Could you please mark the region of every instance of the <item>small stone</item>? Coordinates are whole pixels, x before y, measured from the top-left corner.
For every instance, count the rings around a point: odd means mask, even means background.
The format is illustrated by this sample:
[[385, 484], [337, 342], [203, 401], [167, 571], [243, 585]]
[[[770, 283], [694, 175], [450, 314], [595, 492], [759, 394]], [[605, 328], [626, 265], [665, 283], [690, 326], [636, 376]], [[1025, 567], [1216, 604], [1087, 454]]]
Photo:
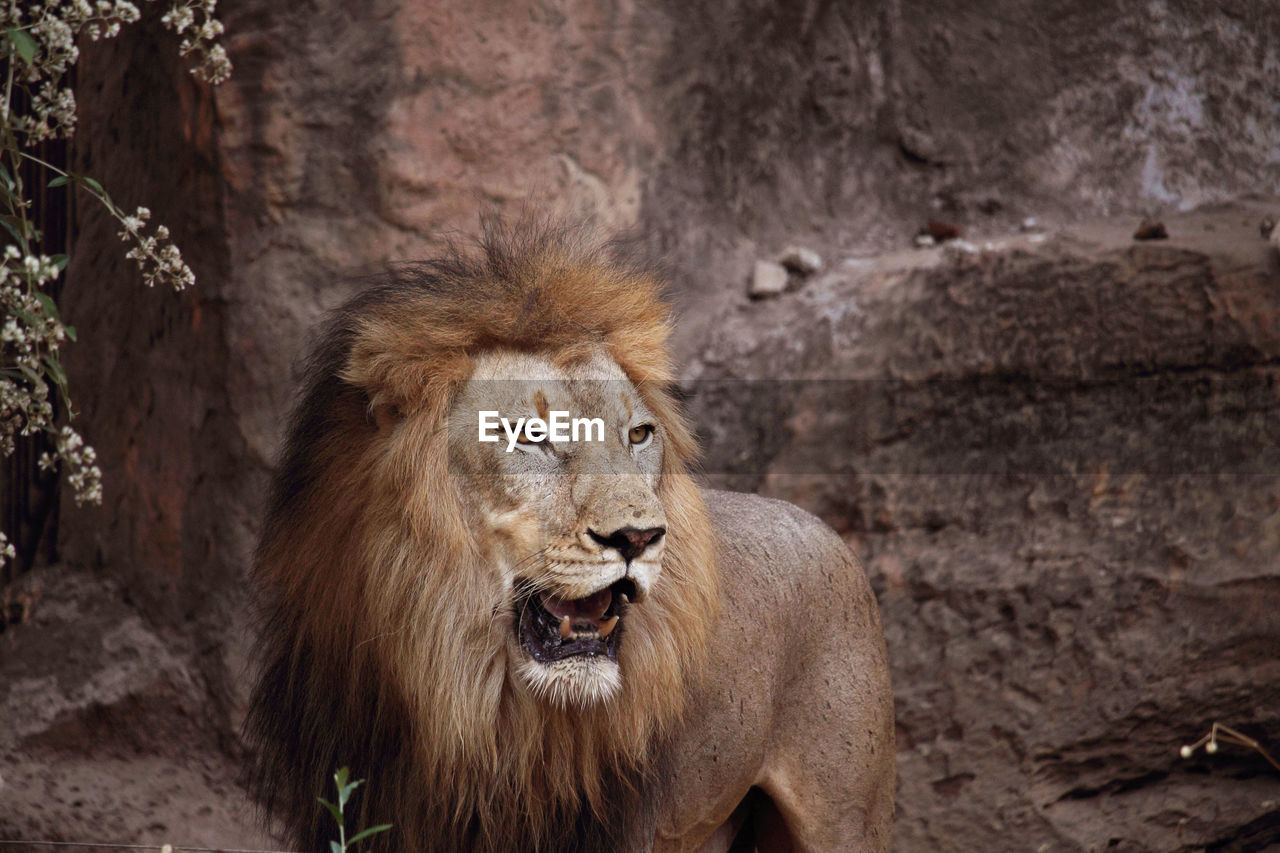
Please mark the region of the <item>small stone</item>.
[[1168, 239], [1169, 235], [1162, 221], [1147, 218], [1142, 220], [1138, 228], [1133, 235], [1133, 239], [1142, 241]]
[[913, 242], [916, 247], [923, 248], [931, 247], [935, 245], [935, 241], [933, 237], [926, 233], [925, 233], [915, 235]]
[[1265, 216], [1259, 224], [1259, 230], [1263, 239], [1268, 239], [1274, 236], [1275, 230], [1275, 220], [1270, 216]]
[[793, 245], [786, 248], [780, 256], [779, 261], [786, 269], [804, 276], [812, 275], [822, 269], [822, 259], [818, 253], [808, 248]]
[[1020, 230], [1024, 233], [1036, 233], [1040, 231], [1041, 227], [1036, 217], [1025, 217], [1020, 224]]
[[779, 295], [786, 290], [788, 278], [787, 271], [781, 264], [772, 261], [758, 260], [755, 265], [748, 293], [753, 298], [763, 298]]
[[951, 223], [938, 220], [929, 220], [917, 233], [930, 235], [935, 241], [939, 243], [960, 238], [964, 232], [960, 227]]

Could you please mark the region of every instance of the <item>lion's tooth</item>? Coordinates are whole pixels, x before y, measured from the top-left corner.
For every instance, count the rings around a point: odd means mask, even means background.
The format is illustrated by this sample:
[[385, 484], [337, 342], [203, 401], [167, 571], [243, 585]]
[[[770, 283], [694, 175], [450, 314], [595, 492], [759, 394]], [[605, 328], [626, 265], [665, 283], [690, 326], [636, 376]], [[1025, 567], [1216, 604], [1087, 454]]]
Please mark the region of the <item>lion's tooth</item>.
[[566, 640], [570, 637], [572, 628], [570, 616], [566, 615], [561, 617], [559, 628], [561, 638]]
[[598, 630], [601, 638], [606, 638], [616, 628], [620, 618], [616, 615], [600, 622]]

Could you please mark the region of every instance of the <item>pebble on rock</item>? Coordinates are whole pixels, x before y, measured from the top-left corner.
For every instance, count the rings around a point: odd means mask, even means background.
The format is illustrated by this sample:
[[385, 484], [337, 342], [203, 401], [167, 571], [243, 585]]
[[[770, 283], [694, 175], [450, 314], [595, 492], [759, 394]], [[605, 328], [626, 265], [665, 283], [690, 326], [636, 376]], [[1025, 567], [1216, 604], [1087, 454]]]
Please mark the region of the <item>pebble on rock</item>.
[[960, 238], [963, 234], [962, 228], [951, 223], [937, 220], [929, 220], [920, 230], [918, 234], [931, 236], [935, 242], [939, 243]]
[[1168, 239], [1169, 235], [1163, 222], [1151, 219], [1143, 219], [1133, 236], [1133, 239], [1141, 241]]
[[786, 290], [788, 278], [787, 270], [780, 264], [772, 261], [758, 260], [755, 265], [748, 293], [752, 298], [761, 298], [779, 295]]
[[797, 246], [788, 246], [779, 257], [779, 263], [787, 269], [798, 274], [805, 276], [811, 275], [819, 271], [822, 267], [822, 259], [818, 253], [808, 248]]

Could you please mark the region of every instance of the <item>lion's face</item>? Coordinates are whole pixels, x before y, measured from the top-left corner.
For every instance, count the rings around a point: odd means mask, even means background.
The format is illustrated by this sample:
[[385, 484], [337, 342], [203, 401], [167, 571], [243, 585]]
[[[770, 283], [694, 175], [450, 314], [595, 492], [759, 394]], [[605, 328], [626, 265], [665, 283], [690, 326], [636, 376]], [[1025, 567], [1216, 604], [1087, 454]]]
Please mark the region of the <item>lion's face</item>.
[[[668, 523], [658, 496], [664, 446], [664, 429], [620, 367], [600, 349], [560, 366], [543, 356], [494, 351], [479, 358], [449, 417], [449, 463], [469, 487], [462, 497], [502, 598], [506, 604], [494, 617], [507, 623], [503, 632], [511, 675], [543, 698], [561, 704], [589, 705], [616, 695], [625, 676], [618, 654], [625, 643], [630, 609], [642, 608], [659, 576]], [[561, 420], [566, 442], [527, 426], [518, 429], [520, 419]], [[491, 441], [480, 441], [481, 412], [486, 414]], [[507, 427], [492, 425], [505, 418]]]

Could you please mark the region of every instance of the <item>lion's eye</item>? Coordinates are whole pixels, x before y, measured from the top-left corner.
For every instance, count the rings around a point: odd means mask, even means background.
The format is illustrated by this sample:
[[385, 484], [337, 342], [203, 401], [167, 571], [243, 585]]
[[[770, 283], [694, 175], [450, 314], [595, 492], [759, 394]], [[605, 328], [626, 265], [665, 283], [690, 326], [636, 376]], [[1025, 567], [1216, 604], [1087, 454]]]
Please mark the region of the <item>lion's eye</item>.
[[632, 427], [629, 431], [628, 437], [631, 445], [638, 447], [646, 445], [651, 440], [654, 433], [654, 427], [649, 424], [643, 424]]
[[522, 429], [516, 436], [516, 442], [519, 444], [529, 444], [533, 443], [528, 435], [527, 431]]

